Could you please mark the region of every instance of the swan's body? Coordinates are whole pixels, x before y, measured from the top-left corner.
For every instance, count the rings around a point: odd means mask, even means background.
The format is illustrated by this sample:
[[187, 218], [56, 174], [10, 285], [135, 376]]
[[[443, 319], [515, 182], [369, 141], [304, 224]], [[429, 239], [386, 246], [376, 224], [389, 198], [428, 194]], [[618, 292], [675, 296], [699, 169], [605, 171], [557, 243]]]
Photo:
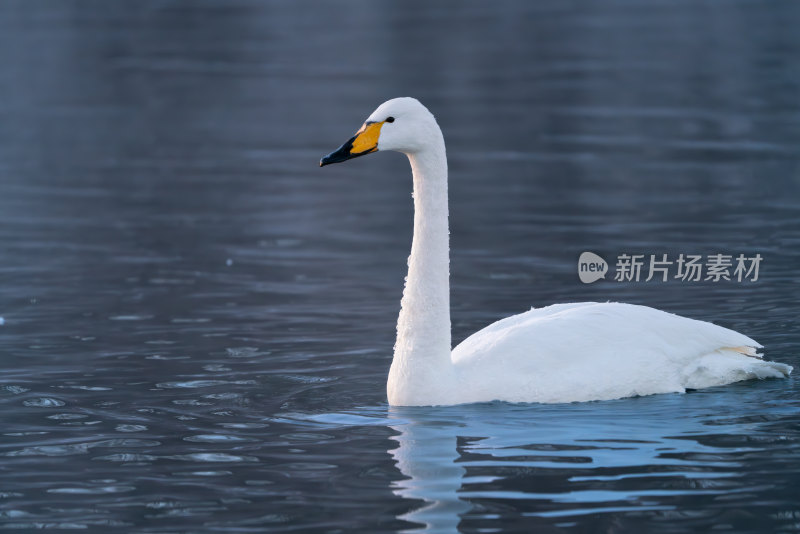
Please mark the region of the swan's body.
[[355, 137], [320, 162], [322, 166], [381, 150], [394, 150], [406, 153], [412, 166], [415, 210], [413, 241], [397, 330], [397, 339], [387, 385], [388, 398], [391, 405], [447, 405], [498, 400], [514, 402], [569, 402], [611, 399], [722, 385], [746, 379], [788, 376], [792, 366], [762, 360], [755, 350], [762, 346], [748, 337], [723, 327], [641, 306], [617, 303], [570, 303], [536, 309], [498, 321], [467, 338], [451, 352], [449, 289], [449, 245], [446, 153], [442, 134], [432, 114], [414, 98], [399, 98], [388, 101], [375, 110]]
[[[453, 350], [452, 357], [455, 375], [471, 386], [470, 398], [475, 401], [492, 400], [498, 391], [508, 391], [503, 400], [549, 402], [601, 400], [716, 386], [751, 378], [782, 377], [792, 369], [783, 364], [764, 361], [755, 356], [758, 343], [740, 333], [706, 322], [686, 318], [647, 307], [620, 303], [574, 303], [547, 306], [501, 320], [467, 338]], [[496, 354], [502, 354], [503, 366], [497, 367]]]

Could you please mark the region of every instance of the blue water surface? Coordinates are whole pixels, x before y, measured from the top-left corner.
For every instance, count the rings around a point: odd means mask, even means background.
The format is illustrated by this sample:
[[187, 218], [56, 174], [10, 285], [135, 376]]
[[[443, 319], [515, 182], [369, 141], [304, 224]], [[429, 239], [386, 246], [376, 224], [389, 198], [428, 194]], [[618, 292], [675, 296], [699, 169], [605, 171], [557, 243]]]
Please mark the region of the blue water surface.
[[[3, 2], [0, 6], [0, 521], [2, 530], [71, 529], [131, 532], [790, 532], [800, 530], [800, 390], [796, 378], [748, 382], [700, 391], [584, 404], [520, 405], [497, 403], [439, 408], [389, 408], [384, 395], [412, 230], [409, 167], [402, 155], [379, 154], [319, 170], [318, 159], [349, 138], [375, 106], [393, 96], [416, 95], [435, 113], [445, 133], [449, 162], [453, 342], [502, 317], [560, 301], [621, 301], [644, 304], [739, 330], [764, 344], [765, 357], [800, 367], [800, 99], [800, 3], [755, 1], [459, 2], [150, 1], [133, 2]], [[620, 254], [762, 255], [758, 281], [578, 281], [577, 258], [591, 250], [613, 263]]]

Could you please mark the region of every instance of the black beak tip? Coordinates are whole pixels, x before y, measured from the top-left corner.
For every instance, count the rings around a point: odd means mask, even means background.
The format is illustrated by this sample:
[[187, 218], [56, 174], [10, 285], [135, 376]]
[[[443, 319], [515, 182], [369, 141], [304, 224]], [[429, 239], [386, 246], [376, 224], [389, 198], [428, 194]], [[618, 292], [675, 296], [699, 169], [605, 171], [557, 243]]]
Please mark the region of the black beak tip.
[[320, 167], [322, 167], [330, 164], [342, 162], [357, 156], [361, 154], [352, 155], [351, 152], [352, 144], [356, 137], [353, 137], [343, 145], [335, 151], [321, 158], [320, 163]]

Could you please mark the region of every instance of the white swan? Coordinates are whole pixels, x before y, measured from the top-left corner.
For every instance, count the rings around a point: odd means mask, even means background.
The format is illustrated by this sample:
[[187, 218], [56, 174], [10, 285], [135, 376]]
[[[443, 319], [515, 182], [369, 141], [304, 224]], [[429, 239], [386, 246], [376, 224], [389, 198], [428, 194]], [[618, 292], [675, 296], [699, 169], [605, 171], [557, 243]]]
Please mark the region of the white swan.
[[401, 304], [394, 355], [386, 385], [390, 405], [447, 405], [491, 401], [555, 403], [612, 399], [722, 385], [746, 379], [788, 376], [792, 366], [762, 360], [756, 349], [762, 346], [743, 334], [715, 325], [642, 306], [619, 303], [573, 303], [552, 305], [503, 319], [473, 334], [452, 350], [449, 297], [449, 252], [447, 163], [443, 135], [433, 115], [415, 98], [396, 98], [383, 103], [374, 111], [353, 138], [320, 161], [320, 167], [382, 150], [393, 150], [407, 154], [413, 171], [414, 227], [408, 274]]

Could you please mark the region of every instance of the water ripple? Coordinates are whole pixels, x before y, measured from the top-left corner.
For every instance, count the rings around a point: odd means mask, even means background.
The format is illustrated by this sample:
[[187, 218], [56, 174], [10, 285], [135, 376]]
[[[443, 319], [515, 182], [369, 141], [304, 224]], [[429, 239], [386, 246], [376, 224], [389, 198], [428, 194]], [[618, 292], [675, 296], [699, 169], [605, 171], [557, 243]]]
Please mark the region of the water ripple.
[[249, 441], [245, 438], [231, 435], [211, 434], [204, 434], [200, 435], [190, 436], [182, 438], [186, 441], [194, 442], [215, 443], [231, 442], [238, 441]]
[[131, 314], [129, 315], [118, 315], [109, 317], [110, 320], [115, 321], [143, 321], [148, 320], [153, 318], [155, 316], [149, 315], [139, 315]]
[[137, 447], [155, 447], [161, 444], [159, 441], [152, 440], [132, 439], [127, 439], [121, 438], [79, 443], [56, 445], [43, 445], [27, 447], [17, 450], [6, 452], [4, 456], [64, 456], [82, 454], [86, 454], [93, 448]]
[[167, 456], [169, 458], [182, 461], [199, 462], [257, 462], [258, 458], [251, 456], [242, 456], [225, 453], [191, 453], [186, 454]]
[[234, 474], [230, 471], [194, 471], [185, 473], [182, 474], [193, 476], [209, 477], [228, 476]]
[[4, 453], [5, 456], [64, 456], [80, 454], [84, 454], [88, 452], [90, 448], [90, 444], [86, 443], [78, 443], [80, 444], [60, 445], [52, 445], [34, 446]]
[[150, 462], [159, 458], [157, 456], [145, 454], [125, 453], [114, 454], [94, 457], [91, 459], [117, 462], [122, 462], [126, 463], [131, 462]]
[[226, 351], [227, 355], [232, 358], [245, 358], [257, 356], [261, 354], [258, 348], [252, 347], [235, 347], [231, 348], [227, 348]]
[[115, 493], [123, 493], [133, 491], [137, 488], [135, 486], [121, 485], [110, 485], [112, 486], [92, 487], [72, 487], [52, 488], [47, 490], [48, 493], [59, 494], [93, 495]]
[[138, 432], [143, 431], [148, 429], [148, 427], [144, 425], [132, 424], [120, 424], [115, 427], [115, 431], [124, 432]]
[[29, 389], [22, 386], [12, 385], [3, 385], [5, 386], [0, 386], [0, 389], [4, 390], [16, 395], [16, 394], [20, 394], [29, 391]]
[[163, 388], [202, 388], [223, 385], [229, 384], [240, 385], [254, 385], [256, 382], [252, 380], [226, 381], [227, 380], [193, 380], [191, 381], [186, 381], [164, 382], [156, 384], [156, 387]]
[[31, 407], [43, 407], [47, 408], [54, 407], [60, 407], [65, 405], [65, 402], [58, 399], [52, 398], [48, 398], [45, 397], [41, 398], [30, 399], [23, 402], [23, 405]]
[[59, 420], [75, 420], [87, 418], [88, 416], [84, 414], [66, 413], [56, 414], [47, 416], [48, 419]]

